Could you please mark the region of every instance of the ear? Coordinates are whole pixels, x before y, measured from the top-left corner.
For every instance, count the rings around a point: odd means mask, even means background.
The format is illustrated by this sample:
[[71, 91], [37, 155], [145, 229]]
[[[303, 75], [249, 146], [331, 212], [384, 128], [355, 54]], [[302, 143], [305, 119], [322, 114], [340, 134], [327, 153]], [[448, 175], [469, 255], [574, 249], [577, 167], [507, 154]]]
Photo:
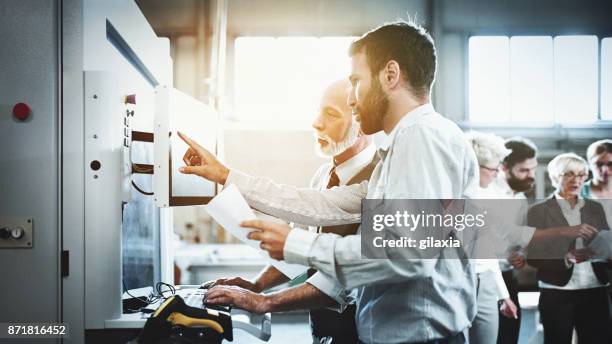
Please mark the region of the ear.
[[507, 172], [508, 172], [509, 169], [507, 163], [502, 163], [502, 171]]
[[389, 60], [381, 72], [381, 84], [386, 86], [389, 89], [394, 89], [400, 86], [401, 80], [401, 70], [399, 64], [394, 60]]

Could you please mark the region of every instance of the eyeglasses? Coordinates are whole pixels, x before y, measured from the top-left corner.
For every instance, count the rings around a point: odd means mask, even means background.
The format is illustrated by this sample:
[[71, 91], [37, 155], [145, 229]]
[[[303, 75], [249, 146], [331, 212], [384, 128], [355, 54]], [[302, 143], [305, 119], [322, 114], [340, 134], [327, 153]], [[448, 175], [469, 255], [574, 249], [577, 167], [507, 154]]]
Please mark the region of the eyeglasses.
[[598, 167], [596, 168], [603, 168], [601, 167], [606, 166], [611, 169], [612, 169], [612, 161], [610, 161], [606, 163], [602, 162], [597, 162], [594, 164]]
[[492, 168], [482, 165], [480, 165], [480, 167], [489, 171], [494, 172], [499, 172], [501, 168], [501, 166], [497, 166], [496, 168]]
[[580, 173], [576, 174], [572, 172], [568, 172], [566, 173], [562, 173], [561, 176], [566, 179], [572, 179], [577, 178], [580, 180], [586, 179], [588, 176], [588, 174], [582, 173]]

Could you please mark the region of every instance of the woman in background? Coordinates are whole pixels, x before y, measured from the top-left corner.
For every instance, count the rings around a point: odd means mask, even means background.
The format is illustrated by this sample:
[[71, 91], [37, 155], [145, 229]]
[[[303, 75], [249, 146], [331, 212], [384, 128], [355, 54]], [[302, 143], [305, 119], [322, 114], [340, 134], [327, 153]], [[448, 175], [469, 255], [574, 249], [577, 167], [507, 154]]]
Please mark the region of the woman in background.
[[[530, 248], [528, 252], [528, 263], [537, 268], [537, 276], [540, 289], [539, 309], [544, 330], [545, 344], [571, 344], [573, 328], [577, 332], [579, 343], [583, 344], [594, 343], [610, 343], [607, 326], [609, 317], [608, 298], [606, 288], [608, 284], [607, 263], [589, 262], [588, 251], [582, 250], [587, 244], [581, 239], [559, 238], [547, 243], [546, 248], [538, 247]], [[603, 207], [599, 203], [582, 197], [581, 192], [588, 174], [587, 161], [573, 153], [565, 153], [557, 156], [548, 164], [548, 171], [551, 182], [556, 189], [555, 193], [548, 199], [531, 207], [528, 213], [528, 225], [540, 228], [546, 228], [558, 226], [574, 226], [584, 223], [588, 224], [600, 230], [608, 229]]]
[[[612, 227], [612, 182], [610, 176], [612, 172], [612, 140], [606, 139], [597, 141], [589, 145], [586, 154], [592, 176], [592, 180], [586, 183], [582, 190], [581, 194], [584, 198], [597, 200], [604, 208], [609, 227]], [[609, 294], [609, 309], [612, 314], [612, 289], [608, 288]], [[612, 338], [612, 316], [610, 317], [609, 324], [610, 337]], [[608, 277], [612, 280], [612, 270], [608, 270]]]
[[612, 179], [609, 174], [612, 174], [612, 140], [606, 139], [597, 141], [589, 145], [586, 154], [590, 170], [592, 174], [592, 179], [584, 185], [581, 194], [582, 198], [600, 200], [606, 214], [608, 221], [608, 225], [612, 227]]
[[[497, 259], [477, 259], [475, 266], [478, 281], [477, 300], [477, 314], [469, 330], [469, 344], [495, 343], [498, 334], [500, 305], [502, 314], [510, 318], [517, 318], [517, 307], [511, 299], [502, 276], [499, 264]], [[479, 196], [483, 198], [497, 198], [487, 188], [496, 177], [500, 169], [502, 160], [511, 152], [505, 147], [503, 138], [494, 135], [476, 132], [467, 133], [467, 137], [474, 150], [480, 167], [479, 171], [480, 175]]]

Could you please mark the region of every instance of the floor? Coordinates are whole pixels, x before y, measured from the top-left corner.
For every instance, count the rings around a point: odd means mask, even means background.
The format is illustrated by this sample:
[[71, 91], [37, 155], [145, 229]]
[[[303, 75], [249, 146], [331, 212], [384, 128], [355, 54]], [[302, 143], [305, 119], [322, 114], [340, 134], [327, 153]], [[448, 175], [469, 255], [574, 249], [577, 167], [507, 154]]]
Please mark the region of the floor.
[[[308, 344], [312, 343], [310, 335], [310, 328], [308, 324], [308, 313], [285, 313], [283, 314], [272, 314], [272, 336], [268, 342], [261, 341], [245, 332], [239, 330], [235, 330], [233, 343], [241, 344], [242, 343], [255, 343], [284, 344], [288, 343], [295, 344]], [[538, 344], [540, 341], [533, 341], [535, 333], [535, 311], [524, 311], [521, 321], [521, 331], [519, 340], [519, 344]]]
[[243, 343], [250, 343], [287, 344], [287, 343], [296, 344], [308, 344], [313, 343], [310, 334], [310, 329], [308, 321], [308, 313], [304, 312], [273, 314], [272, 317], [272, 335], [269, 341], [267, 342], [262, 341], [241, 330], [236, 330], [234, 333], [234, 340], [232, 343], [242, 344]]

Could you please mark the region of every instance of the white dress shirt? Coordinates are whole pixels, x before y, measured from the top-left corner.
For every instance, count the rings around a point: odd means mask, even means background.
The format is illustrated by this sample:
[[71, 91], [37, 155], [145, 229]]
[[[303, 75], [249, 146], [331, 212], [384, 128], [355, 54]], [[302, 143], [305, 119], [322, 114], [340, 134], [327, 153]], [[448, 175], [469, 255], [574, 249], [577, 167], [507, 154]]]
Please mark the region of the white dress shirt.
[[[368, 146], [351, 158], [336, 166], [335, 171], [339, 178], [339, 185], [345, 185], [356, 175], [371, 163], [376, 153], [376, 148], [371, 142]], [[317, 271], [305, 282], [312, 285], [328, 296], [335, 300], [340, 305], [339, 310], [343, 309], [349, 301], [348, 296], [343, 287], [332, 277]], [[329, 182], [331, 169], [333, 168], [333, 163], [326, 163], [319, 168], [311, 180], [310, 187], [317, 190], [326, 190]], [[307, 229], [312, 232], [317, 233], [320, 227], [310, 226]]]
[[[503, 171], [498, 173], [497, 177], [493, 180], [487, 188], [481, 189], [481, 198], [502, 199], [510, 199], [517, 200], [518, 204], [516, 205], [516, 209], [512, 209], [512, 211], [516, 216], [515, 224], [526, 229], [527, 215], [529, 206], [527, 198], [523, 192], [516, 192], [511, 188], [507, 182], [507, 177]], [[509, 271], [513, 269], [513, 267], [506, 258], [502, 260], [499, 260], [499, 264], [501, 271]], [[535, 228], [531, 231], [535, 231]]]
[[[539, 288], [546, 288], [566, 290], [576, 290], [601, 287], [603, 286], [599, 281], [595, 275], [590, 261], [583, 262], [574, 264], [572, 275], [568, 283], [564, 286], [560, 286], [539, 281]], [[584, 200], [580, 196], [573, 210], [569, 201], [564, 199], [556, 192], [554, 197], [555, 197], [569, 226], [574, 226], [582, 224], [581, 213], [581, 209], [584, 205]], [[584, 248], [584, 244], [581, 238], [576, 239], [576, 249]]]
[[[476, 290], [474, 269], [469, 259], [432, 259], [406, 260], [362, 259], [360, 234], [343, 237], [329, 233], [317, 234], [302, 230], [291, 230], [283, 249], [286, 262], [309, 265], [339, 281], [346, 289], [359, 288], [358, 292], [356, 321], [360, 340], [367, 343], [398, 343], [430, 341], [455, 335], [468, 327], [476, 313]], [[361, 200], [366, 197], [372, 199], [450, 199], [473, 198], [476, 194], [479, 181], [478, 165], [472, 148], [457, 125], [435, 112], [430, 103], [417, 108], [404, 116], [382, 143], [379, 152], [381, 160], [375, 169], [369, 182], [319, 191], [275, 184], [269, 179], [252, 177], [233, 170], [228, 177], [227, 184], [235, 183], [252, 207], [280, 218], [309, 225], [322, 226], [360, 222]], [[443, 248], [440, 254], [457, 256], [459, 252], [452, 248]]]
[[[499, 300], [505, 299], [509, 297], [509, 293], [503, 279], [499, 265], [499, 260], [495, 259], [476, 259], [475, 264], [475, 271], [478, 275], [488, 271], [493, 272], [495, 282], [497, 298]], [[478, 193], [479, 195], [483, 194], [485, 189], [478, 187]]]

